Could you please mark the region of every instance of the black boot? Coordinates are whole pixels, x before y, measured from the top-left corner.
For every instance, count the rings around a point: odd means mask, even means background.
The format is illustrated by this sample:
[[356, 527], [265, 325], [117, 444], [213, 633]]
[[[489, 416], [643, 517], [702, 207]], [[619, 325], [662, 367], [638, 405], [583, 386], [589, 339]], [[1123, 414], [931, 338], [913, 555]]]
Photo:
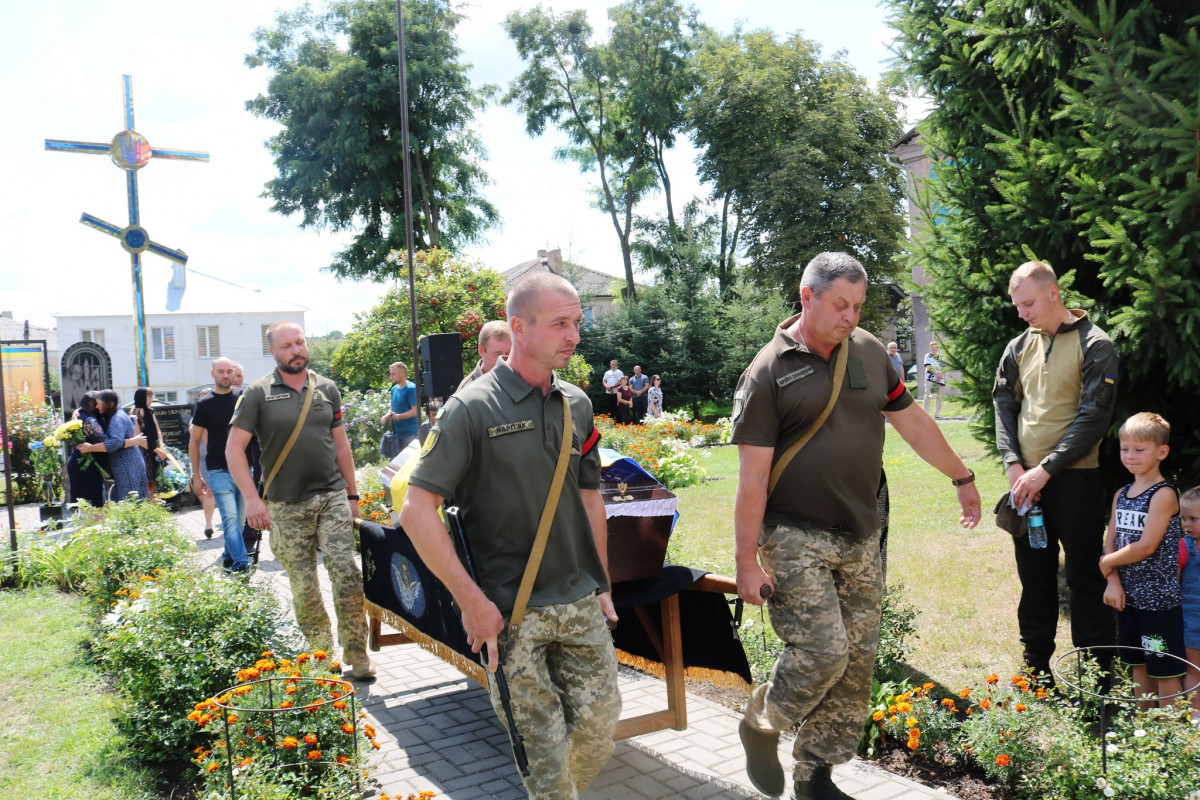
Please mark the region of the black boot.
[[797, 780], [794, 785], [796, 800], [854, 800], [853, 797], [841, 791], [834, 783], [831, 774], [832, 768], [829, 764], [817, 767], [808, 781]]
[[779, 734], [761, 732], [753, 728], [743, 719], [739, 726], [739, 733], [746, 755], [746, 767], [748, 776], [754, 787], [764, 794], [774, 797], [782, 796], [785, 786], [784, 773], [778, 757]]

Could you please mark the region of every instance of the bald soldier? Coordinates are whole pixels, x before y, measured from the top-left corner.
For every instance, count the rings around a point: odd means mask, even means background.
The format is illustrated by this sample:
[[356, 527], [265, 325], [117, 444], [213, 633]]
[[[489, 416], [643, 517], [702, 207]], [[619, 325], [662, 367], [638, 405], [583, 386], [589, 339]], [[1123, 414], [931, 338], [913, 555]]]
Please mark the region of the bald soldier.
[[[293, 322], [278, 322], [267, 329], [268, 344], [277, 369], [246, 387], [234, 413], [225, 455], [230, 471], [246, 500], [247, 518], [253, 528], [272, 531], [271, 548], [287, 571], [298, 625], [313, 648], [333, 650], [333, 637], [329, 618], [321, 598], [317, 570], [318, 545], [331, 581], [343, 661], [351, 666], [354, 678], [370, 678], [376, 669], [366, 650], [367, 637], [362, 576], [354, 560], [352, 518], [359, 516], [353, 458], [342, 418], [340, 393], [333, 382], [308, 370], [308, 349], [303, 329]], [[244, 449], [256, 433], [262, 448], [261, 459], [267, 478], [265, 501], [258, 496]], [[283, 452], [303, 413], [304, 422], [289, 452]]]
[[[495, 672], [499, 646], [507, 655], [504, 662], [517, 729], [524, 738], [531, 774], [523, 780], [531, 799], [562, 800], [579, 797], [614, 751], [612, 737], [620, 712], [615, 653], [606, 620], [616, 621], [607, 571], [607, 539], [604, 505], [599, 491], [600, 462], [591, 404], [584, 391], [559, 379], [553, 371], [566, 366], [578, 343], [582, 313], [577, 293], [565, 279], [548, 273], [536, 273], [521, 280], [509, 295], [507, 308], [512, 340], [512, 354], [449, 399], [412, 476], [399, 520], [425, 562], [449, 589], [461, 611], [468, 642], [476, 653], [486, 647], [489, 670]], [[525, 617], [515, 636], [510, 634], [508, 623], [551, 485], [565, 428], [564, 397], [572, 419], [569, 466]], [[482, 585], [476, 585], [460, 563], [437, 510], [449, 496], [459, 505]], [[499, 716], [504, 717], [494, 685], [490, 695]]]

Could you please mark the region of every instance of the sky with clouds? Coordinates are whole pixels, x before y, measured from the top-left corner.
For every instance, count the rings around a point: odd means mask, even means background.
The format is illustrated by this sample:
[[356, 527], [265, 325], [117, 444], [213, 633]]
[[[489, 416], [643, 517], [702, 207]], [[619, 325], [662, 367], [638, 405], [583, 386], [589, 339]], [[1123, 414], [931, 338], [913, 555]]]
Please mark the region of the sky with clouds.
[[[78, 0], [54, 0], [7, 5], [0, 40], [0, 70], [8, 122], [0, 127], [5, 192], [0, 193], [0, 309], [51, 327], [54, 313], [89, 302], [98, 308], [130, 307], [129, 258], [116, 241], [77, 222], [82, 211], [124, 227], [127, 221], [124, 175], [107, 157], [45, 151], [45, 138], [106, 142], [123, 128], [121, 75], [133, 75], [135, 127], [153, 146], [208, 150], [210, 164], [153, 160], [139, 172], [142, 223], [154, 241], [189, 253], [189, 269], [250, 286], [306, 307], [310, 335], [350, 329], [355, 313], [370, 309], [384, 288], [375, 283], [339, 282], [323, 269], [350, 234], [299, 229], [299, 219], [273, 214], [261, 192], [275, 170], [264, 143], [276, 127], [245, 112], [244, 102], [265, 89], [268, 74], [245, 67], [244, 55], [252, 50], [254, 29], [272, 24], [278, 9], [298, 5], [278, 0], [208, 0], [204, 3], [117, 4]], [[538, 248], [560, 248], [570, 260], [616, 275], [621, 272], [620, 250], [608, 216], [590, 206], [591, 177], [552, 156], [562, 137], [552, 132], [531, 140], [515, 108], [492, 105], [478, 117], [477, 128], [487, 149], [488, 195], [503, 219], [470, 254], [499, 271], [536, 256]], [[800, 32], [822, 45], [825, 55], [842, 49], [858, 71], [874, 80], [885, 68], [891, 34], [877, 0], [699, 0], [700, 20], [720, 31], [767, 28], [782, 34]], [[464, 3], [458, 41], [477, 81], [506, 86], [523, 68], [501, 25], [505, 15], [537, 4], [515, 0]], [[685, 144], [671, 155], [676, 206], [707, 191], [694, 177], [694, 151]], [[594, 28], [606, 30], [608, 1], [572, 0], [554, 5], [557, 9], [586, 8]], [[169, 261], [145, 253], [143, 270], [170, 270]]]

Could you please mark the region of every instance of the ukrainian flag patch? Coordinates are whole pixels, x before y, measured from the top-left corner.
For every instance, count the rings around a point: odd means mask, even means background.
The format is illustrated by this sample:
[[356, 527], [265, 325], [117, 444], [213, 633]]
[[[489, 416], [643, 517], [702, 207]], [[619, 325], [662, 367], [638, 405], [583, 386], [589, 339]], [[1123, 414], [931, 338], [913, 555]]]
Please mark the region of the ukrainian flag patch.
[[1115, 380], [1116, 380], [1115, 376], [1105, 374], [1104, 379], [1105, 383], [1110, 384], [1115, 384]]

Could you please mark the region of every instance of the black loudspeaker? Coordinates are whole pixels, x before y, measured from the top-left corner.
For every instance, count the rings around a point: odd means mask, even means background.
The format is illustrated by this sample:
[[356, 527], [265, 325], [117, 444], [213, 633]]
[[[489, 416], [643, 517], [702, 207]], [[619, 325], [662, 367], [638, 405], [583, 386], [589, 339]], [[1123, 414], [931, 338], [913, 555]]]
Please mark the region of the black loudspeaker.
[[441, 333], [421, 337], [419, 341], [419, 350], [422, 362], [422, 374], [423, 392], [426, 397], [448, 397], [454, 393], [463, 377], [462, 340], [458, 333]]

